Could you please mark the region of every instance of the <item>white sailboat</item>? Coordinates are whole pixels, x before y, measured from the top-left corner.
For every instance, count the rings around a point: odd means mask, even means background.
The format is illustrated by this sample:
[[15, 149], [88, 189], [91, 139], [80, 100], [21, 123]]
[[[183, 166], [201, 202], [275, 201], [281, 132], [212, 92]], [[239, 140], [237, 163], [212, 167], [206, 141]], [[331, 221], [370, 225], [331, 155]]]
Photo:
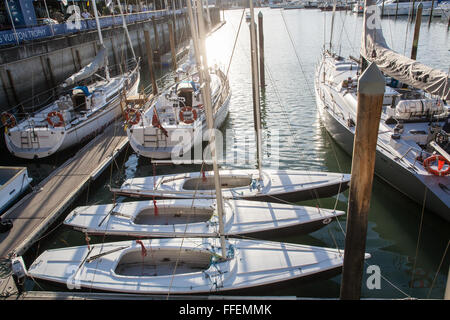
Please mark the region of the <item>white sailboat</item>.
[[[34, 278], [65, 284], [72, 288], [87, 288], [108, 291], [147, 294], [191, 294], [232, 292], [271, 287], [293, 281], [305, 281], [322, 277], [329, 277], [340, 272], [343, 262], [343, 254], [340, 250], [284, 243], [256, 240], [225, 239], [223, 200], [220, 186], [215, 149], [211, 149], [214, 171], [214, 183], [217, 195], [218, 228], [216, 237], [202, 238], [176, 238], [129, 241], [99, 244], [61, 249], [48, 250], [41, 254], [29, 268], [28, 274]], [[211, 102], [208, 92], [209, 82], [206, 76], [204, 89], [206, 98], [205, 104], [208, 126], [211, 129], [213, 124]], [[250, 0], [250, 9], [252, 13], [252, 26], [254, 21], [253, 5]], [[200, 36], [204, 35], [202, 23], [200, 21]], [[215, 137], [212, 133], [209, 138], [213, 146]], [[201, 9], [197, 6], [199, 17], [202, 22]], [[192, 9], [189, 1], [188, 8], [192, 19]], [[202, 61], [206, 66], [206, 58]], [[200, 78], [204, 79], [204, 72]]]
[[[450, 222], [450, 192], [448, 187], [450, 179], [447, 175], [450, 171], [449, 142], [449, 106], [445, 103], [450, 97], [450, 83], [448, 75], [441, 71], [423, 65], [418, 62], [390, 50], [385, 41], [381, 29], [366, 29], [361, 52], [367, 60], [374, 61], [386, 77], [386, 86], [379, 129], [375, 168], [375, 173], [388, 183], [420, 204], [444, 218]], [[356, 118], [357, 96], [357, 83], [360, 72], [359, 64], [351, 59], [343, 58], [326, 49], [316, 69], [315, 85], [316, 101], [322, 123], [333, 138], [347, 153], [352, 154]]]
[[[213, 237], [217, 235], [219, 223], [217, 203], [215, 199], [172, 199], [170, 200], [160, 200], [153, 202], [152, 200], [100, 205], [82, 206], [75, 209], [66, 217], [64, 224], [88, 234], [129, 236], [140, 237]], [[343, 211], [303, 206], [296, 206], [284, 204], [238, 200], [224, 200], [223, 214], [224, 236], [236, 236], [269, 237], [274, 235], [305, 234], [315, 231], [327, 225], [337, 217], [344, 215]]]
[[230, 239], [226, 240], [226, 256], [222, 256], [220, 239], [215, 238], [175, 238], [117, 242], [48, 250], [42, 253], [29, 268], [27, 274], [37, 279], [59, 283], [72, 289], [88, 289], [128, 293], [149, 294], [179, 294], [244, 293], [250, 289], [266, 290], [270, 287], [287, 283], [291, 286], [294, 281], [302, 282], [331, 277], [340, 273], [343, 261], [343, 252], [336, 249], [322, 248], [311, 246], [257, 240]]
[[[236, 169], [230, 170], [220, 169], [220, 176], [223, 196], [228, 199], [241, 199], [259, 201], [282, 202], [293, 202], [314, 199], [322, 197], [329, 197], [346, 190], [350, 180], [350, 174], [293, 170], [262, 169], [261, 173], [258, 169]], [[112, 188], [111, 191], [121, 195], [142, 198], [154, 197], [159, 198], [194, 198], [211, 199], [217, 197], [214, 185], [214, 171], [205, 172], [194, 172], [166, 175], [132, 178], [125, 180], [120, 188]]]
[[[126, 109], [127, 124], [127, 134], [132, 148], [138, 155], [155, 159], [168, 159], [172, 157], [178, 157], [188, 153], [194, 146], [202, 143], [203, 139], [207, 137], [206, 121], [204, 107], [204, 98], [200, 91], [200, 85], [198, 72], [186, 73], [183, 78], [157, 96], [149, 105], [144, 107], [142, 111], [133, 109]], [[220, 128], [228, 115], [231, 92], [226, 76], [217, 66], [210, 69], [211, 85], [214, 114], [214, 128]], [[181, 143], [179, 137], [183, 137]]]
[[[243, 199], [248, 200], [280, 202], [287, 201], [300, 201], [332, 196], [347, 189], [350, 178], [349, 174], [325, 172], [315, 172], [295, 170], [262, 169], [262, 147], [261, 124], [259, 105], [259, 86], [254, 96], [258, 107], [254, 107], [256, 134], [257, 156], [258, 169], [245, 169], [223, 170], [219, 171], [221, 182], [221, 192], [225, 198]], [[111, 189], [114, 193], [136, 197], [171, 198], [196, 198], [211, 199], [217, 196], [214, 183], [215, 175], [211, 172], [192, 172], [179, 174], [131, 178], [124, 181], [121, 187]], [[197, 55], [196, 60], [201, 61]], [[252, 77], [257, 77], [256, 72]], [[252, 79], [257, 83], [258, 79]], [[252, 44], [255, 49], [256, 44]]]
[[[39, 111], [17, 123], [15, 116], [9, 113], [2, 113], [2, 120], [6, 128], [5, 135], [6, 146], [14, 156], [27, 159], [43, 158], [80, 143], [87, 141], [102, 131], [116, 119], [122, 115], [120, 104], [124, 91], [126, 96], [136, 95], [140, 80], [139, 69], [139, 62], [135, 59], [131, 65], [129, 71], [114, 77], [109, 77], [108, 63], [107, 58], [108, 54], [104, 45], [94, 1], [94, 12], [96, 17], [100, 48], [94, 60], [78, 72], [67, 78], [61, 86], [62, 93], [59, 97]], [[105, 71], [104, 77], [98, 73], [103, 67]]]

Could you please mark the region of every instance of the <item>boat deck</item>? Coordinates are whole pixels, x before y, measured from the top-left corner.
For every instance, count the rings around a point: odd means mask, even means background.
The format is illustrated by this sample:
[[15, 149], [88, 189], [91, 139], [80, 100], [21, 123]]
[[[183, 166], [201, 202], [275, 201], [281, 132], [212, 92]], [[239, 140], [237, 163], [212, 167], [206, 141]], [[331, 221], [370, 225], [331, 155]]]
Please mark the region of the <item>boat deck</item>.
[[40, 237], [72, 202], [81, 191], [88, 185], [90, 180], [95, 180], [128, 143], [128, 139], [121, 128], [116, 124], [111, 126], [77, 152], [75, 156], [68, 160], [37, 186], [34, 191], [30, 193], [4, 214], [1, 218], [13, 220], [13, 228], [7, 232], [0, 234], [0, 257], [6, 258], [12, 254], [21, 255]]

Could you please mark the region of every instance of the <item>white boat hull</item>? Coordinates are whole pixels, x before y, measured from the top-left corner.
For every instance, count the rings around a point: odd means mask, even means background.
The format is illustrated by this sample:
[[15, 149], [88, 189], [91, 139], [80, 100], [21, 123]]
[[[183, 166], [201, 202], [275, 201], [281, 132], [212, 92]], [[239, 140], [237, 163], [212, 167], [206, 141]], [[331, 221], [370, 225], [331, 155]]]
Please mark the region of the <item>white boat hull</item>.
[[[413, 139], [412, 134], [405, 134], [411, 131], [428, 130], [428, 122], [422, 127], [420, 123], [404, 123], [405, 129], [402, 139], [407, 142], [403, 145], [395, 142], [391, 138], [392, 131], [382, 120], [380, 126], [376, 153], [375, 174], [396, 189], [418, 203], [423, 206], [425, 188], [427, 191], [425, 203], [426, 208], [436, 213], [444, 219], [450, 222], [450, 198], [445, 190], [439, 187], [448, 185], [450, 178], [446, 176], [439, 177], [429, 173], [416, 161], [407, 158], [411, 155], [404, 154], [413, 144], [407, 143], [408, 139]], [[325, 128], [340, 147], [351, 156], [353, 152], [353, 143], [355, 131], [355, 125], [349, 127], [347, 119], [351, 118], [356, 124], [356, 98], [347, 93], [344, 97], [321, 82], [322, 75], [316, 74], [315, 89], [317, 105], [321, 121]], [[330, 93], [333, 97], [334, 103], [331, 98]], [[414, 163], [416, 169], [412, 169]]]
[[[322, 172], [314, 172], [295, 170], [280, 170], [264, 169], [262, 180], [258, 179], [259, 171], [254, 169], [220, 170], [223, 198], [259, 201], [282, 202], [294, 202], [332, 196], [347, 189], [350, 179], [350, 174]], [[127, 179], [120, 188], [112, 190], [118, 194], [136, 197], [181, 198], [215, 199], [215, 192], [213, 180], [213, 172], [206, 172], [204, 177], [199, 171], [190, 173], [178, 174], [163, 176], [147, 177]]]
[[41, 254], [29, 268], [28, 275], [38, 279], [60, 283], [71, 289], [79, 289], [84, 288], [97, 290], [130, 293], [149, 294], [196, 294], [234, 292], [249, 289], [259, 289], [290, 282], [296, 280], [308, 280], [332, 273], [339, 273], [343, 263], [343, 251], [333, 249], [293, 244], [264, 241], [231, 239], [227, 240], [227, 261], [221, 261], [217, 259], [220, 252], [220, 241], [215, 238], [185, 238], [183, 239], [162, 239], [142, 240], [142, 246], [134, 241], [127, 241], [86, 246], [48, 250]]
[[0, 214], [21, 195], [29, 186], [32, 180], [28, 175], [27, 168], [25, 167], [5, 167], [1, 166], [0, 169]]
[[[124, 203], [78, 207], [69, 214], [63, 223], [90, 234], [100, 234], [141, 237], [212, 237], [218, 235], [218, 217], [216, 200], [212, 199], [173, 199], [169, 200], [158, 200], [155, 204], [151, 201], [128, 202]], [[335, 218], [344, 214], [346, 212], [320, 208], [273, 203], [238, 200], [224, 200], [224, 236], [258, 236], [269, 237], [275, 234], [304, 234], [315, 231], [328, 224]]]
[[[10, 129], [5, 135], [5, 139], [6, 145], [11, 154], [17, 157], [27, 159], [34, 159], [47, 157], [55, 153], [87, 141], [91, 139], [100, 133], [108, 126], [117, 119], [122, 116], [122, 111], [120, 105], [120, 95], [118, 95], [99, 111], [95, 113], [88, 118], [82, 118], [80, 123], [66, 128], [66, 126], [50, 128], [48, 126], [30, 127], [17, 130], [14, 128]], [[139, 85], [140, 77], [138, 72], [137, 79], [131, 88], [127, 91], [127, 95], [136, 95]], [[26, 141], [25, 145], [22, 141]]]

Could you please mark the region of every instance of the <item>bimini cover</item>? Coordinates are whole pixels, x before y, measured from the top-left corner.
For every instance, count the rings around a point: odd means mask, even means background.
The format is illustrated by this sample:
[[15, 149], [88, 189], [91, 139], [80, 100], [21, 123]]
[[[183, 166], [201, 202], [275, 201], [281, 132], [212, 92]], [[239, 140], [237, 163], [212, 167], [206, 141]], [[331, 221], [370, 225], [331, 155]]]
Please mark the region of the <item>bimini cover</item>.
[[92, 62], [87, 65], [78, 72], [74, 74], [65, 80], [62, 85], [64, 87], [70, 86], [78, 82], [91, 76], [98, 70], [106, 65], [107, 61], [107, 52], [105, 47], [102, 47]]
[[361, 49], [361, 53], [368, 61], [375, 62], [382, 72], [398, 80], [415, 88], [421, 89], [431, 94], [436, 95], [446, 100], [450, 98], [450, 80], [448, 74], [440, 70], [429, 67], [396, 52], [391, 50], [388, 46], [382, 33], [379, 10], [374, 0], [366, 0], [366, 5], [364, 13], [364, 30]]

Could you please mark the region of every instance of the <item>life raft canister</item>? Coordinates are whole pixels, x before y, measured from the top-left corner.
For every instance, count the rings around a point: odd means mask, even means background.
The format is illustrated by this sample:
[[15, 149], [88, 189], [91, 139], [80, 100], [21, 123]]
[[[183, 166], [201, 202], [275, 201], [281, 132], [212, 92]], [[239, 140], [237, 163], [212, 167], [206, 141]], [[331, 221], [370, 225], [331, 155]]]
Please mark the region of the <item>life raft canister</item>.
[[[423, 165], [424, 167], [428, 172], [437, 176], [444, 176], [449, 174], [450, 172], [450, 164], [447, 160], [446, 158], [441, 155], [432, 155], [423, 161]], [[436, 161], [436, 159], [438, 163], [438, 167], [437, 169], [433, 169], [430, 165]], [[443, 169], [445, 164], [447, 164], [447, 168], [445, 170], [441, 170]]]
[[[51, 126], [56, 127], [60, 127], [64, 126], [64, 119], [61, 113], [57, 111], [53, 111], [47, 114], [47, 121]], [[59, 120], [58, 122], [53, 122], [53, 118], [54, 118], [58, 116]]]
[[[181, 121], [187, 124], [190, 124], [197, 120], [197, 111], [191, 107], [182, 107], [179, 113], [180, 121]], [[190, 113], [192, 114], [192, 118], [190, 119], [185, 119], [185, 115], [186, 113]]]

